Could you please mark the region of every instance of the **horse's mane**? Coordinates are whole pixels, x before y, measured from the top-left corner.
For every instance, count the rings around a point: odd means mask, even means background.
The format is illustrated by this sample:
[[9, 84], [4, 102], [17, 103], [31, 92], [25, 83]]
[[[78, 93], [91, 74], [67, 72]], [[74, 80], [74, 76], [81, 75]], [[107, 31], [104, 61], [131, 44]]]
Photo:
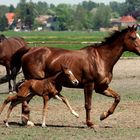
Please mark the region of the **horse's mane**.
[[0, 36], [0, 42], [4, 40], [5, 39], [7, 38], [2, 34]]
[[129, 28], [126, 28], [120, 31], [116, 31], [112, 32], [109, 36], [104, 39], [105, 40], [100, 43], [98, 43], [92, 44], [82, 48], [80, 49], [85, 49], [93, 47], [91, 48], [95, 47], [94, 48], [107, 44], [110, 44], [114, 42], [116, 39], [117, 38], [123, 35], [129, 31]]
[[100, 45], [109, 44], [113, 43], [116, 39], [117, 38], [123, 35], [128, 32], [128, 30], [130, 29], [126, 28], [120, 31], [114, 31], [114, 32], [110, 34], [111, 35], [107, 37], [103, 40], [105, 41], [102, 41]]

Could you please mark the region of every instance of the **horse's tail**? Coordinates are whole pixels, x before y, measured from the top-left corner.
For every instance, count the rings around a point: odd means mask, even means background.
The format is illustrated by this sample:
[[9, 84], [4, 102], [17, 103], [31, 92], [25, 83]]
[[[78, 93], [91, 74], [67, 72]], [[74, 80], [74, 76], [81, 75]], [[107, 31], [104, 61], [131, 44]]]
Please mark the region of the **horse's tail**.
[[23, 79], [17, 83], [16, 86], [16, 92], [18, 93], [20, 86], [24, 83], [25, 79]]
[[23, 47], [17, 50], [15, 54], [12, 56], [11, 63], [11, 77], [15, 78], [13, 77], [16, 76], [19, 71], [21, 67], [21, 60], [22, 56], [30, 50], [30, 47], [24, 46], [26, 47]]

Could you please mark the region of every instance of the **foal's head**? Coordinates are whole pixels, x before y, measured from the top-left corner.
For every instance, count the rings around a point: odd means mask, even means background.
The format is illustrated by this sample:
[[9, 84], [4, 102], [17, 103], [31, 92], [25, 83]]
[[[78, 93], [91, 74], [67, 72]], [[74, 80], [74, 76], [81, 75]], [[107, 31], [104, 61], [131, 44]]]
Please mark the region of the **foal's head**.
[[74, 75], [70, 69], [63, 65], [61, 65], [62, 74], [61, 75], [68, 79], [73, 85], [77, 86], [79, 83], [79, 82]]

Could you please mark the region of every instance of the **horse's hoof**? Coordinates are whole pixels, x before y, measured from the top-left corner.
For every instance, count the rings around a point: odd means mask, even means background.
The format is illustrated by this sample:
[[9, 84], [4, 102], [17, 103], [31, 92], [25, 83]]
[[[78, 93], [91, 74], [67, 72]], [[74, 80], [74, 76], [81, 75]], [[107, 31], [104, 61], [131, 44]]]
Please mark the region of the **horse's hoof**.
[[94, 126], [92, 122], [88, 121], [86, 122], [88, 123], [86, 123], [89, 128], [93, 128], [93, 126]]
[[104, 112], [100, 115], [100, 119], [101, 121], [105, 119], [106, 117], [107, 119], [108, 113], [107, 112]]
[[34, 125], [34, 123], [30, 121], [27, 121], [27, 126], [29, 126], [33, 127]]

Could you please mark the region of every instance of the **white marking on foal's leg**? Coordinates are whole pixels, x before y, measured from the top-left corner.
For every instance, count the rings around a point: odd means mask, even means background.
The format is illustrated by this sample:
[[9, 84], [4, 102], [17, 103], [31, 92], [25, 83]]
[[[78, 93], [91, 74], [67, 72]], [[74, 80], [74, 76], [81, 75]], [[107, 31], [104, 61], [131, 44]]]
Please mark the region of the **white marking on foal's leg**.
[[55, 95], [55, 98], [61, 101], [64, 101], [57, 95]]

